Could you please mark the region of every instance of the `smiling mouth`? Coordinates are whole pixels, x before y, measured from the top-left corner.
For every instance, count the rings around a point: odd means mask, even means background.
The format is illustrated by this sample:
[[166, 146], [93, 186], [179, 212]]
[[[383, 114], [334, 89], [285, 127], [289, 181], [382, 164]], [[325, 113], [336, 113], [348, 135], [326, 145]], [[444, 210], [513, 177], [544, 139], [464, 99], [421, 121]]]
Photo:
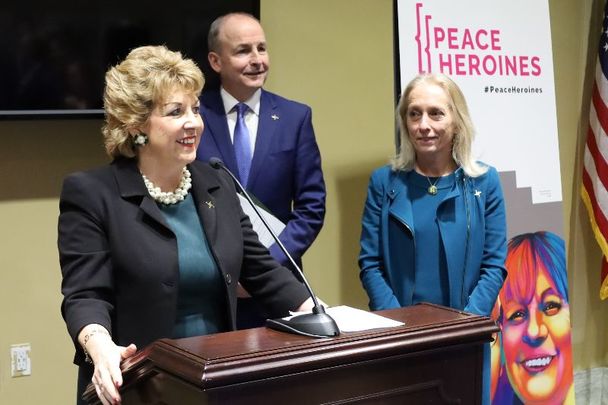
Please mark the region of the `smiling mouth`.
[[545, 356], [526, 360], [521, 363], [524, 368], [528, 371], [534, 373], [540, 372], [546, 370], [552, 362], [555, 356]]
[[195, 137], [186, 137], [188, 138], [184, 138], [177, 141], [179, 143], [186, 146], [190, 146], [195, 144]]

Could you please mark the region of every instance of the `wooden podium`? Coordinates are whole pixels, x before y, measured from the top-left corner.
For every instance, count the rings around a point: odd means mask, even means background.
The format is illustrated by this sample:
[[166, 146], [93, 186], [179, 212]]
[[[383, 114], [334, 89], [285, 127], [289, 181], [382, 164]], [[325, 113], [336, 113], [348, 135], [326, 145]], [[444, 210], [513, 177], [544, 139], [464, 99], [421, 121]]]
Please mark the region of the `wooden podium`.
[[[481, 404], [482, 346], [499, 329], [491, 319], [431, 304], [421, 304], [411, 307], [377, 312], [385, 317], [404, 322], [406, 326], [343, 334], [336, 338], [316, 339], [260, 328], [176, 340], [162, 339], [152, 344], [123, 364], [124, 383], [121, 392], [124, 405], [253, 404], [444, 404]], [[91, 384], [85, 393], [85, 399], [94, 404], [100, 403]]]

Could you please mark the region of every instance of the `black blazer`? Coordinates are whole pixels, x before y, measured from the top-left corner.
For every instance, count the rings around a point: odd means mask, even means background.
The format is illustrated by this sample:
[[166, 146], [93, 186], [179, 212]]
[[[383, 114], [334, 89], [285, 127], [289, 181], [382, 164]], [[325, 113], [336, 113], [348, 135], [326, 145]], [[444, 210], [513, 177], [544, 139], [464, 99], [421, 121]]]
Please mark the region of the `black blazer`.
[[[176, 239], [155, 202], [149, 195], [134, 159], [119, 159], [110, 165], [90, 171], [71, 174], [64, 181], [60, 202], [58, 243], [62, 276], [62, 313], [76, 348], [75, 364], [83, 364], [83, 353], [76, 339], [82, 327], [92, 323], [101, 324], [111, 332], [115, 342], [120, 345], [134, 343], [140, 348], [160, 338], [170, 337], [175, 322], [179, 275], [177, 245]], [[232, 181], [227, 175], [201, 162], [193, 162], [189, 167], [192, 177], [192, 193], [203, 228], [226, 288], [227, 324], [235, 330], [236, 290], [238, 280], [270, 311], [271, 316], [283, 316], [300, 305], [308, 296], [305, 286], [295, 278], [291, 272], [274, 261], [266, 249], [260, 244], [247, 216], [242, 212]]]

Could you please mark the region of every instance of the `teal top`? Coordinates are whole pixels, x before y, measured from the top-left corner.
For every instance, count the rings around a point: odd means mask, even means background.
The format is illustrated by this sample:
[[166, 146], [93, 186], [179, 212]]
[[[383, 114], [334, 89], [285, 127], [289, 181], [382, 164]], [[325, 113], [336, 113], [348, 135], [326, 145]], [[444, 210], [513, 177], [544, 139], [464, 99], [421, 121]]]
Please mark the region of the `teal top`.
[[[446, 306], [450, 304], [448, 271], [445, 250], [442, 243], [437, 217], [437, 208], [454, 185], [455, 173], [440, 178], [436, 177], [427, 178], [413, 170], [409, 172], [409, 177], [412, 187], [408, 189], [409, 198], [412, 202], [412, 207], [414, 222], [415, 260], [415, 280], [412, 301], [413, 303], [428, 302]], [[430, 194], [428, 190], [432, 183], [438, 189], [435, 195]]]
[[211, 252], [195, 207], [193, 197], [189, 193], [183, 202], [171, 205], [158, 204], [165, 218], [177, 239], [179, 271], [179, 288], [176, 317], [172, 338], [179, 338], [211, 334], [226, 330], [227, 321], [225, 317], [225, 293], [221, 276]]

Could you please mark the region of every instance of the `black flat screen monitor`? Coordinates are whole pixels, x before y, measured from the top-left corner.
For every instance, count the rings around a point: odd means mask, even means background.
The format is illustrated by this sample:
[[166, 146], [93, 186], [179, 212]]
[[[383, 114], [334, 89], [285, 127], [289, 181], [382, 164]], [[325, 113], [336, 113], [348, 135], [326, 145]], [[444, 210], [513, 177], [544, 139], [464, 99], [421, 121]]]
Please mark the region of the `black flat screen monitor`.
[[7, 0], [0, 8], [0, 119], [47, 118], [99, 118], [103, 116], [102, 98], [105, 72], [108, 68], [124, 58], [131, 49], [143, 45], [165, 45], [172, 50], [181, 51], [184, 56], [194, 59], [202, 69], [207, 79], [206, 87], [218, 86], [218, 80], [209, 67], [207, 60], [207, 32], [212, 21], [220, 15], [234, 11], [245, 11], [259, 18], [260, 9], [259, 0], [140, 1], [92, 0], [80, 2], [66, 0], [44, 1], [25, 1]]

